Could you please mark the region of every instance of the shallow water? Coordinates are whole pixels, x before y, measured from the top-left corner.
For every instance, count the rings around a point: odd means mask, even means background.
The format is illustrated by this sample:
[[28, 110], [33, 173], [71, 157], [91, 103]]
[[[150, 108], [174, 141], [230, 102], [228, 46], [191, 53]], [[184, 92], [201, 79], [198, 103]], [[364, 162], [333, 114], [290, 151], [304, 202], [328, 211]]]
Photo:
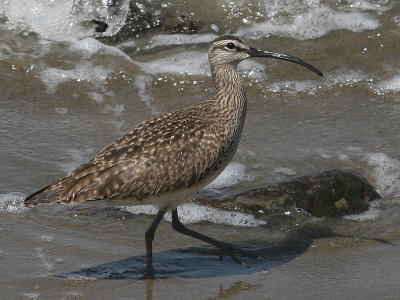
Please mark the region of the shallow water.
[[[172, 35], [158, 31], [150, 31], [134, 40], [113, 46], [102, 44], [93, 38], [94, 29], [82, 22], [95, 18], [107, 21], [110, 26], [105, 34], [117, 32], [126, 16], [127, 1], [121, 1], [119, 9], [111, 13], [101, 1], [19, 1], [0, 3], [0, 261], [1, 269], [0, 294], [2, 299], [92, 299], [96, 298], [199, 299], [327, 299], [397, 299], [399, 294], [400, 190], [400, 123], [399, 118], [400, 64], [398, 59], [400, 24], [400, 6], [394, 1], [209, 1], [198, 9], [195, 1], [142, 4], [193, 16], [199, 25], [199, 33], [191, 35]], [[216, 192], [275, 182], [334, 167], [356, 170], [371, 181], [383, 197], [366, 213], [341, 219], [314, 219], [304, 214], [298, 222], [272, 225], [245, 215], [224, 213], [187, 204], [182, 207], [183, 220], [195, 230], [257, 251], [266, 258], [262, 261], [245, 260], [252, 268], [242, 268], [226, 258], [221, 261], [213, 248], [172, 231], [168, 220], [160, 224], [154, 245], [157, 281], [138, 281], [144, 267], [144, 232], [151, 221], [154, 208], [148, 206], [130, 207], [125, 203], [96, 202], [72, 206], [44, 205], [31, 210], [18, 207], [18, 200], [53, 181], [91, 157], [135, 124], [152, 115], [180, 108], [213, 96], [213, 90], [207, 58], [207, 45], [214, 37], [227, 33], [240, 34], [253, 46], [294, 55], [311, 63], [323, 71], [323, 79], [300, 66], [280, 61], [255, 59], [244, 62], [239, 67], [246, 83], [249, 102], [246, 124], [238, 152], [225, 172], [209, 188]]]

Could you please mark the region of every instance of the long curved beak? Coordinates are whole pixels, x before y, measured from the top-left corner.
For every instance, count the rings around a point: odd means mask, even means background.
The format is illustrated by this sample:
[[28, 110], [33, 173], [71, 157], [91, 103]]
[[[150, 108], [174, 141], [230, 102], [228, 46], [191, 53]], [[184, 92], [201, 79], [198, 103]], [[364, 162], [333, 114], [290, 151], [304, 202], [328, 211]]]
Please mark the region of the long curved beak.
[[246, 52], [252, 57], [271, 57], [284, 60], [290, 61], [301, 65], [311, 70], [320, 76], [323, 76], [323, 73], [316, 68], [310, 64], [298, 58], [288, 55], [280, 53], [277, 53], [269, 51], [258, 49], [250, 47]]

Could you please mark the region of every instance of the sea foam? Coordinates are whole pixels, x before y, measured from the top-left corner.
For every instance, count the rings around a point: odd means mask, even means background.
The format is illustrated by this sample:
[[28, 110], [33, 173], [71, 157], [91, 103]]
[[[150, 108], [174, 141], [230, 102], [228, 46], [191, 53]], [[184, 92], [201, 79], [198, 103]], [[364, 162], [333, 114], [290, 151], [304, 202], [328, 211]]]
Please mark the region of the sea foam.
[[[174, 74], [201, 75], [210, 76], [210, 70], [207, 51], [191, 51], [186, 51], [159, 59], [155, 59], [147, 62], [141, 62], [135, 61], [134, 63], [140, 67], [141, 67], [144, 72], [150, 74], [169, 73]], [[252, 77], [259, 78], [259, 72], [263, 72], [267, 69], [265, 65], [254, 61], [244, 61], [238, 66], [238, 70], [242, 72], [250, 69], [252, 71], [246, 73], [248, 77]]]
[[11, 192], [13, 193], [4, 194], [0, 194], [0, 213], [21, 213], [26, 211], [30, 209], [19, 205], [26, 196], [25, 194], [17, 192]]
[[391, 78], [379, 81], [374, 87], [374, 91], [378, 93], [379, 94], [383, 94], [393, 92], [400, 92], [400, 75], [395, 75], [391, 77]]
[[76, 52], [82, 55], [86, 59], [90, 57], [95, 54], [110, 55], [119, 56], [131, 62], [132, 62], [131, 58], [121, 50], [116, 47], [107, 45], [102, 43], [96, 39], [91, 37], [88, 37], [83, 39], [72, 41], [69, 47], [71, 51]]
[[58, 85], [64, 82], [69, 81], [85, 82], [90, 83], [100, 88], [103, 82], [109, 77], [112, 72], [112, 70], [101, 66], [95, 65], [91, 62], [85, 61], [76, 65], [75, 68], [67, 70], [58, 68], [46, 68], [41, 71], [40, 78], [45, 85], [49, 94], [54, 93], [56, 90]]
[[37, 1], [25, 0], [16, 1], [10, 0], [4, 0], [0, 14], [6, 17], [8, 27], [20, 32], [34, 32], [46, 39], [54, 41], [72, 41], [96, 35], [95, 29], [96, 25], [89, 22], [94, 19], [104, 21], [108, 26], [105, 35], [111, 35], [116, 33], [125, 23], [126, 17], [129, 11], [129, 0], [118, 1], [117, 4], [111, 10], [106, 1], [93, 0], [83, 1], [76, 1], [72, 0], [58, 1], [36, 0]]
[[384, 153], [374, 153], [366, 156], [367, 163], [374, 168], [373, 169], [372, 176], [374, 177], [377, 189], [382, 196], [389, 195], [399, 191], [400, 189], [400, 161], [396, 159], [391, 157]]
[[206, 185], [205, 189], [214, 189], [228, 187], [232, 186], [239, 183], [239, 182], [246, 181], [250, 181], [254, 178], [246, 173], [246, 168], [243, 164], [236, 162], [231, 162], [217, 178], [207, 186]]
[[167, 34], [165, 35], [157, 35], [152, 38], [146, 48], [151, 48], [160, 46], [183, 45], [195, 44], [204, 43], [208, 44], [208, 43], [219, 36], [212, 34], [193, 34], [189, 35], [185, 34]]
[[343, 216], [344, 219], [347, 219], [357, 221], [366, 221], [376, 219], [379, 215], [381, 211], [380, 209], [374, 207], [370, 207], [367, 211], [361, 212], [363, 213], [358, 214]]
[[313, 39], [321, 37], [332, 31], [340, 29], [345, 29], [354, 32], [361, 32], [367, 30], [377, 29], [380, 25], [379, 21], [371, 15], [367, 13], [355, 11], [338, 11], [325, 6], [320, 7], [310, 8], [308, 11], [297, 14], [292, 18], [285, 17], [287, 16], [273, 18], [265, 22], [254, 24], [246, 28], [243, 28], [238, 31], [238, 35], [249, 35], [255, 38], [271, 34], [294, 38], [301, 40]]
[[[221, 224], [245, 227], [252, 227], [266, 224], [265, 221], [256, 219], [253, 215], [237, 212], [229, 212], [205, 206], [201, 206], [193, 203], [187, 203], [178, 207], [178, 213], [180, 221], [185, 224], [196, 223], [204, 221], [211, 222], [217, 224]], [[134, 206], [120, 206], [120, 209], [127, 211], [133, 214], [138, 214], [155, 215], [159, 209], [152, 205], [136, 205]], [[167, 213], [164, 220], [171, 222], [171, 213]]]
[[208, 62], [207, 54], [202, 51], [186, 51], [159, 59], [155, 59], [148, 62], [136, 62], [134, 63], [141, 67], [143, 71], [149, 74], [166, 73], [184, 74], [191, 75], [206, 75], [209, 69]]

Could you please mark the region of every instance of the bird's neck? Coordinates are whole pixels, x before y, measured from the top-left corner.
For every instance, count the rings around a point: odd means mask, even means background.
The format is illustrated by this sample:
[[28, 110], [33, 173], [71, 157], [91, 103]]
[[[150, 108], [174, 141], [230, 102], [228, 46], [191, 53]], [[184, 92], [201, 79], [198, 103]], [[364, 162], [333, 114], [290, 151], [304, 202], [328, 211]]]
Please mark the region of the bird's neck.
[[215, 100], [220, 107], [221, 111], [227, 113], [231, 119], [234, 115], [239, 118], [244, 117], [246, 112], [246, 107], [247, 101], [245, 92], [241, 77], [237, 71], [235, 66], [229, 65], [222, 65], [224, 66], [212, 67], [212, 75], [216, 90], [216, 95]]
[[247, 101], [245, 92], [240, 75], [238, 73], [235, 66], [228, 65], [224, 66], [220, 66], [212, 68], [212, 76], [215, 84], [216, 92], [215, 103], [219, 111], [218, 116], [220, 123], [222, 126], [220, 133], [226, 137], [226, 141], [228, 149], [233, 149], [231, 155], [233, 155], [237, 148], [244, 124], [247, 110]]

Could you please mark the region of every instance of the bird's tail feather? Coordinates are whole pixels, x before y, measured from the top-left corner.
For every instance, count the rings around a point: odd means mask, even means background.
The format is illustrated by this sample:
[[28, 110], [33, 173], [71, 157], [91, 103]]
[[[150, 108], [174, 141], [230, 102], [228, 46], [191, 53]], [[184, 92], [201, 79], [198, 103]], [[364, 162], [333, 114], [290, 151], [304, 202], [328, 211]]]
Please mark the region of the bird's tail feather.
[[63, 187], [61, 187], [61, 181], [58, 181], [32, 194], [25, 198], [24, 202], [20, 204], [26, 207], [33, 206], [44, 203], [51, 203], [60, 202], [60, 197], [62, 190], [63, 192]]

